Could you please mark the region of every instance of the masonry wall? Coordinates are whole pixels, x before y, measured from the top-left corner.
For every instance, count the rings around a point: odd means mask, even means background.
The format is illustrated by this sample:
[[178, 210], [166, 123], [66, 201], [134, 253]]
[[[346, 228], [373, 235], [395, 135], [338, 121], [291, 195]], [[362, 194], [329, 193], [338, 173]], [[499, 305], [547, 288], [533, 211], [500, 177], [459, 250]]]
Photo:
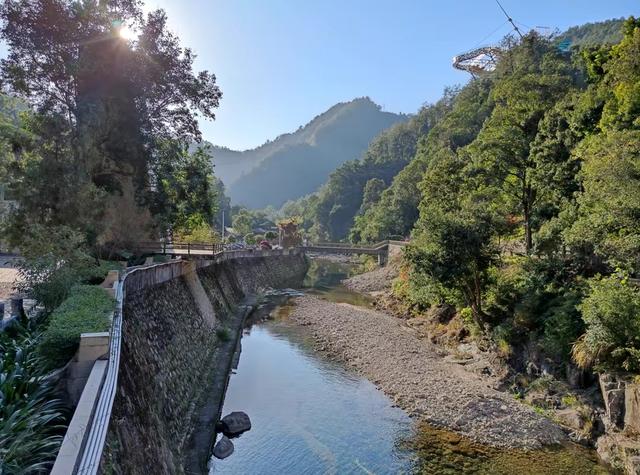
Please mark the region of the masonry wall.
[[[157, 269], [156, 275], [140, 273], [127, 287], [123, 311], [122, 350], [117, 393], [101, 467], [103, 473], [149, 474], [182, 473], [186, 446], [193, 429], [195, 420], [218, 356], [216, 328], [224, 325], [242, 299], [265, 288], [299, 286], [307, 270], [306, 258], [300, 254], [242, 256], [221, 259], [209, 265], [204, 262]], [[196, 289], [204, 289], [205, 296]]]

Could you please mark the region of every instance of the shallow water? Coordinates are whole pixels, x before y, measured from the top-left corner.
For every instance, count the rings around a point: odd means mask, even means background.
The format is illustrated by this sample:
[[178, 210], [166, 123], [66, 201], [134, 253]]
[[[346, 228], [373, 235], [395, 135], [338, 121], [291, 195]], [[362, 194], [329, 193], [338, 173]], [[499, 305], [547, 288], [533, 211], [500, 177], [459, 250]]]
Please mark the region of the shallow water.
[[345, 370], [338, 364], [319, 357], [313, 351], [308, 340], [298, 329], [278, 320], [257, 323], [245, 332], [242, 339], [242, 350], [238, 368], [231, 378], [224, 405], [223, 415], [235, 410], [247, 411], [252, 421], [252, 429], [234, 440], [235, 454], [224, 460], [214, 460], [211, 473], [236, 474], [285, 474], [410, 473], [412, 469], [411, 451], [399, 447], [399, 442], [411, 436], [411, 420], [402, 410], [392, 407], [390, 401], [368, 381]]
[[313, 259], [303, 285], [305, 289], [306, 293], [317, 296], [322, 299], [336, 303], [346, 303], [359, 306], [371, 307], [373, 304], [373, 299], [366, 295], [351, 290], [344, 286], [341, 281], [356, 274], [357, 266], [346, 262], [337, 262], [321, 259]]
[[[226, 460], [213, 460], [211, 473], [238, 474], [385, 474], [411, 473], [436, 474], [521, 474], [528, 475], [609, 473], [597, 461], [596, 452], [572, 444], [530, 452], [494, 449], [476, 444], [452, 432], [421, 424], [416, 427], [410, 418], [369, 382], [315, 351], [308, 331], [289, 322], [288, 317], [295, 303], [286, 295], [292, 292], [275, 292], [266, 299], [273, 304], [261, 307], [249, 320], [241, 342], [242, 348], [238, 369], [231, 377], [223, 409], [223, 415], [236, 410], [246, 411], [252, 419], [252, 429], [235, 440], [235, 453]], [[339, 281], [352, 274], [353, 265], [315, 260], [305, 282], [305, 291], [334, 302], [371, 306], [371, 300], [340, 285]]]

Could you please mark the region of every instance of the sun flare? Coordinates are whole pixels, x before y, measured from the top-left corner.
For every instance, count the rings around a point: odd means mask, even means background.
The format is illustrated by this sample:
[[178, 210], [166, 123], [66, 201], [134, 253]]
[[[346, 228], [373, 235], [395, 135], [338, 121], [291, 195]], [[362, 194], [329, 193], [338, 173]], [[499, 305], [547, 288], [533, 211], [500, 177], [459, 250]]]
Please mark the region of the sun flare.
[[118, 35], [123, 39], [128, 40], [132, 40], [136, 39], [137, 35], [137, 33], [131, 28], [125, 25], [124, 25], [119, 28]]

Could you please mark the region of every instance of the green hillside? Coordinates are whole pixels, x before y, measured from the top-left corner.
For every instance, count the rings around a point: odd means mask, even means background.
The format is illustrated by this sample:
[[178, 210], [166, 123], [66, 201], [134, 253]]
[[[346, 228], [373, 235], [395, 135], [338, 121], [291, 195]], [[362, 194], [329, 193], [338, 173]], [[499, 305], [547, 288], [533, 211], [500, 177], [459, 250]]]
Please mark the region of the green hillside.
[[240, 152], [215, 147], [212, 154], [216, 173], [227, 186], [232, 202], [254, 208], [260, 208], [270, 205], [278, 207], [288, 200], [298, 198], [314, 191], [327, 180], [330, 173], [345, 161], [360, 157], [374, 137], [384, 130], [399, 122], [406, 121], [408, 116], [386, 112], [368, 98], [359, 98], [349, 102], [337, 104], [295, 132], [282, 135], [256, 149]]

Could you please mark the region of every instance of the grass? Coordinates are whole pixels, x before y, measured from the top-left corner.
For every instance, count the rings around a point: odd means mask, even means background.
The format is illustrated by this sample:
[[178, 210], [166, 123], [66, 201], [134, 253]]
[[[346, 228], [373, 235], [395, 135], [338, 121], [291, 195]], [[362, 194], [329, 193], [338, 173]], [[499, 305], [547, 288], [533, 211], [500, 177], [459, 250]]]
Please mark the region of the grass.
[[562, 404], [567, 407], [575, 407], [579, 405], [579, 402], [576, 396], [572, 394], [566, 394], [568, 395], [564, 395], [561, 399]]
[[62, 366], [68, 362], [74, 355], [78, 347], [81, 333], [99, 332], [108, 331], [110, 323], [109, 317], [113, 310], [116, 302], [102, 288], [82, 285], [74, 287], [71, 291], [69, 297], [57, 308], [53, 312], [49, 318], [48, 325], [44, 333], [39, 349], [40, 354], [45, 358], [50, 368]]

